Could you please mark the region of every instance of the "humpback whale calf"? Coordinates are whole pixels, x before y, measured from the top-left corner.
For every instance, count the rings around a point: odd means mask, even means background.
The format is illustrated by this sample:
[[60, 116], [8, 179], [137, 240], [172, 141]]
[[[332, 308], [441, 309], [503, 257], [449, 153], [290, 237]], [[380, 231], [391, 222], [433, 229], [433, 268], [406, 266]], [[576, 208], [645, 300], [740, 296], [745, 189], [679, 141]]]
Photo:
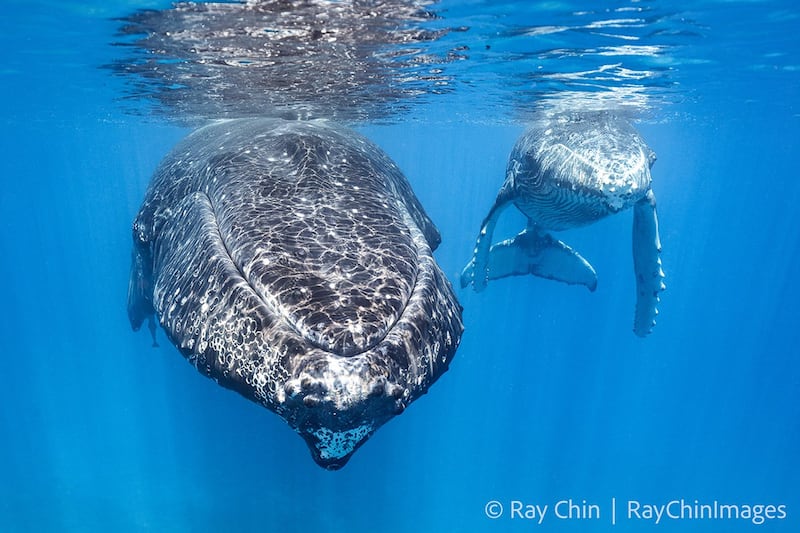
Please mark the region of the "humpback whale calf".
[[289, 121], [277, 119], [240, 119], [219, 122], [200, 129], [179, 143], [157, 168], [133, 227], [132, 268], [128, 296], [128, 314], [134, 331], [155, 315], [171, 341], [199, 372], [278, 414], [305, 439], [317, 464], [329, 469], [339, 469], [379, 427], [421, 395], [445, 372], [458, 346], [463, 329], [460, 307], [452, 288], [431, 255], [441, 238], [398, 167], [375, 145], [357, 133], [318, 121]]
[[[472, 258], [461, 273], [461, 287], [471, 284], [476, 291], [484, 290], [489, 280], [514, 275], [531, 274], [572, 284], [582, 284], [595, 291], [597, 280], [595, 270], [580, 254], [548, 233], [583, 226], [633, 206], [633, 254], [637, 296], [633, 331], [642, 338], [651, 332], [658, 310], [659, 294], [664, 288], [655, 197], [651, 187], [650, 169], [656, 157], [631, 124], [622, 118], [606, 112], [585, 112], [559, 115], [539, 120], [518, 139], [509, 158], [505, 180], [490, 211], [483, 221]], [[527, 228], [513, 238], [491, 245], [494, 228], [502, 211], [513, 203], [527, 218]]]

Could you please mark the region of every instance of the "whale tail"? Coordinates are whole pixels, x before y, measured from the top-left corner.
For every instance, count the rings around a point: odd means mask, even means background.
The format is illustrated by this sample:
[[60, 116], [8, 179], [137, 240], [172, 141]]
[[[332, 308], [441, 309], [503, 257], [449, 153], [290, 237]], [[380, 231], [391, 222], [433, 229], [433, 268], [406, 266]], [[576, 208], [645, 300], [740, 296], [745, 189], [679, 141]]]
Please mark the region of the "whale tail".
[[[515, 237], [492, 245], [488, 254], [487, 271], [489, 280], [529, 274], [566, 283], [586, 286], [591, 291], [596, 290], [597, 278], [594, 268], [582, 256], [567, 245], [549, 234], [530, 226]], [[474, 259], [463, 270], [461, 276], [462, 287], [472, 281], [475, 275], [475, 264]]]

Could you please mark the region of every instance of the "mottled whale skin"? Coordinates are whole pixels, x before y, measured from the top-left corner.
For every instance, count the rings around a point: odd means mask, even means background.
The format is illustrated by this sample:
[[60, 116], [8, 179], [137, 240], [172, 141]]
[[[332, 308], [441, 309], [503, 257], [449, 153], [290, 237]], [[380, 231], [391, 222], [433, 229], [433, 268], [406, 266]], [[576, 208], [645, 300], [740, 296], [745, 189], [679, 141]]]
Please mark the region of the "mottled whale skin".
[[[472, 258], [461, 273], [462, 288], [472, 284], [476, 291], [484, 290], [489, 280], [515, 275], [531, 274], [572, 284], [582, 284], [594, 292], [597, 282], [595, 270], [580, 254], [548, 233], [588, 225], [607, 216], [633, 207], [633, 253], [637, 295], [633, 332], [642, 338], [651, 332], [658, 312], [659, 294], [664, 288], [655, 196], [652, 190], [650, 168], [657, 158], [631, 124], [623, 118], [607, 112], [585, 112], [557, 115], [537, 120], [518, 140], [510, 154], [505, 181], [490, 212], [483, 221]], [[528, 219], [527, 228], [514, 238], [492, 245], [492, 233], [502, 211], [513, 203]]]
[[356, 449], [382, 425], [425, 392], [447, 368], [457, 348], [463, 329], [460, 306], [450, 285], [431, 255], [441, 238], [399, 169], [377, 146], [355, 132], [318, 121], [287, 121], [275, 119], [243, 119], [220, 122], [200, 129], [178, 144], [158, 167], [133, 226], [133, 257], [128, 299], [128, 315], [135, 330], [155, 315], [172, 343], [204, 375], [277, 413], [305, 439], [317, 464], [329, 469], [341, 468]]

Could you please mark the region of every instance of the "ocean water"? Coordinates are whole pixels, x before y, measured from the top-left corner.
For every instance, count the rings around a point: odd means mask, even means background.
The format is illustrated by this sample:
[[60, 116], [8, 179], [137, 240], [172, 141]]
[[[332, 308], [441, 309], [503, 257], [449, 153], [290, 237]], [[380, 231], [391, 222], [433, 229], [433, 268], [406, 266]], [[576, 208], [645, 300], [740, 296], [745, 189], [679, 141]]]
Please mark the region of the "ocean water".
[[[448, 0], [423, 6], [435, 16], [411, 16], [405, 21], [340, 27], [339, 44], [379, 63], [337, 63], [337, 55], [300, 73], [305, 81], [281, 93], [274, 84], [217, 83], [235, 70], [199, 72], [200, 66], [166, 57], [147, 75], [147, 53], [135, 36], [121, 34], [122, 19], [141, 9], [169, 10], [169, 1], [5, 0], [0, 21], [0, 176], [0, 278], [4, 283], [0, 402], [0, 532], [189, 531], [800, 531], [800, 321], [798, 313], [800, 260], [800, 190], [796, 163], [800, 128], [800, 9], [789, 0], [673, 2], [503, 2]], [[153, 349], [147, 332], [132, 333], [125, 313], [132, 223], [154, 168], [169, 149], [203, 119], [267, 113], [330, 116], [367, 134], [396, 160], [444, 237], [436, 259], [455, 285], [502, 180], [509, 151], [533, 114], [563, 108], [606, 108], [629, 115], [659, 158], [653, 168], [667, 285], [654, 333], [642, 340], [631, 332], [634, 299], [629, 210], [590, 226], [558, 234], [593, 263], [600, 279], [596, 293], [529, 276], [493, 281], [483, 293], [457, 289], [467, 327], [452, 365], [430, 392], [374, 434], [341, 471], [327, 472], [314, 464], [304, 444], [279, 417], [200, 376], [160, 334], [161, 346]], [[694, 505], [738, 505], [740, 518], [696, 518]], [[498, 239], [522, 229], [523, 216], [508, 211], [498, 229]], [[345, 2], [315, 3], [316, 9], [343, 8]], [[274, 68], [294, 68], [303, 55], [294, 58]]]

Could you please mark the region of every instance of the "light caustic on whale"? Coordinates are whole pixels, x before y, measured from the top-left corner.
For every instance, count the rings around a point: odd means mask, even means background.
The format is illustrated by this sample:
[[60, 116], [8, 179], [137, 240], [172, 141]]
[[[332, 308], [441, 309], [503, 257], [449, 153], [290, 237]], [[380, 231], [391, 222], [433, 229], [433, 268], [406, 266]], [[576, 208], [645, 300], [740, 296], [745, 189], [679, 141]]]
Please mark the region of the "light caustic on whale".
[[[608, 112], [586, 112], [551, 116], [537, 121], [517, 141], [509, 157], [505, 180], [490, 211], [483, 221], [472, 258], [461, 273], [461, 287], [471, 284], [476, 291], [484, 290], [489, 280], [510, 276], [531, 274], [572, 284], [582, 284], [594, 292], [597, 282], [595, 270], [580, 254], [548, 233], [587, 225], [609, 215], [633, 207], [633, 254], [637, 296], [633, 331], [642, 338], [651, 332], [658, 311], [659, 293], [665, 288], [660, 257], [661, 246], [659, 237], [655, 195], [652, 190], [650, 168], [657, 158], [629, 122]], [[513, 238], [492, 245], [493, 231], [501, 213], [512, 203], [528, 218], [527, 228]]]
[[432, 255], [441, 238], [397, 166], [376, 146], [358, 134], [317, 121], [288, 121], [273, 119], [244, 119], [217, 123], [198, 130], [176, 146], [157, 169], [133, 226], [134, 247], [127, 309], [134, 330], [155, 315], [171, 341], [200, 372], [278, 414], [305, 439], [317, 464], [330, 469], [340, 468], [373, 432], [417, 398], [446, 370], [458, 346], [463, 329], [460, 304]]

